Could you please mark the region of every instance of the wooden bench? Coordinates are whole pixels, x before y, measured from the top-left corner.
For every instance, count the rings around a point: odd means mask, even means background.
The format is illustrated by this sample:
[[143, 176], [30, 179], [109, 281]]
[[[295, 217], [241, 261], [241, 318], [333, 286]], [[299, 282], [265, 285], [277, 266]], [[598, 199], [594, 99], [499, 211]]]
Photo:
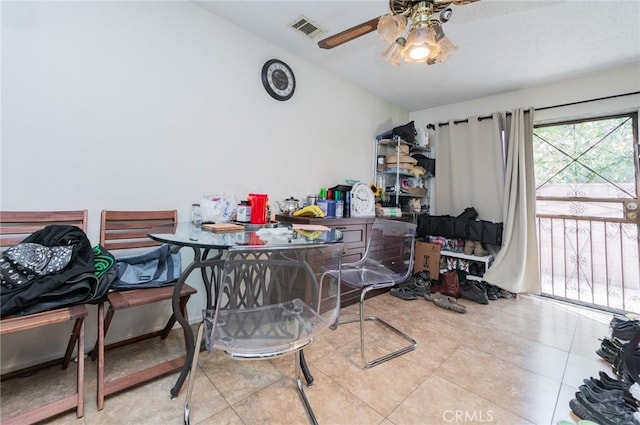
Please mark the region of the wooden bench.
[[[24, 316], [7, 317], [0, 320], [0, 336], [39, 328], [70, 321], [74, 321], [73, 329], [63, 358], [43, 363], [3, 374], [0, 378], [2, 381], [26, 375], [38, 370], [61, 363], [62, 369], [66, 369], [70, 362], [74, 347], [77, 346], [77, 386], [74, 394], [59, 399], [2, 421], [3, 424], [29, 424], [37, 422], [74, 408], [79, 419], [84, 415], [83, 395], [84, 383], [84, 320], [88, 313], [85, 304], [72, 306]], [[4, 211], [0, 212], [0, 248], [5, 248], [19, 243], [32, 233], [52, 224], [74, 225], [86, 232], [87, 210], [80, 211], [46, 211], [32, 212]]]

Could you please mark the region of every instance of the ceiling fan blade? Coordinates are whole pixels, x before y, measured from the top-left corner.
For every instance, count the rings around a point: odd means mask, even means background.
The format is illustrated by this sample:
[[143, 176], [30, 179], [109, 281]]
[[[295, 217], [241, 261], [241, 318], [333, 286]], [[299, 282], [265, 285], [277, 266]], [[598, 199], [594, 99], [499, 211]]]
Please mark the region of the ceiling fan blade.
[[318, 47], [325, 49], [330, 49], [376, 30], [377, 28], [379, 17], [367, 21], [339, 33], [326, 38], [318, 42]]
[[456, 5], [464, 5], [479, 1], [480, 0], [453, 0], [453, 3]]

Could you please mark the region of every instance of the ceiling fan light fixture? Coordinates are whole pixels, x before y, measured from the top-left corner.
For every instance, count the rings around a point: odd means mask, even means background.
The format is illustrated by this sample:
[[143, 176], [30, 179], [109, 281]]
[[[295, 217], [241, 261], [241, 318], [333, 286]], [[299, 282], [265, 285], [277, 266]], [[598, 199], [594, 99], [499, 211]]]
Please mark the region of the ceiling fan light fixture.
[[458, 47], [452, 43], [448, 37], [444, 36], [438, 43], [438, 52], [436, 56], [431, 57], [431, 55], [427, 61], [428, 66], [429, 65], [443, 62], [447, 60], [451, 54], [458, 50]]
[[[399, 65], [401, 56], [406, 62], [425, 62], [432, 64], [446, 60], [457, 48], [450, 40], [440, 43], [445, 37], [442, 25], [450, 20], [453, 12], [450, 6], [454, 5], [459, 6], [477, 2], [480, 0], [389, 0], [389, 13], [362, 23], [319, 41], [318, 46], [323, 49], [331, 49], [369, 33], [377, 30], [378, 34], [389, 45], [382, 56], [392, 64]], [[409, 51], [410, 45], [403, 49], [410, 34], [425, 27], [430, 28], [433, 32], [433, 39], [428, 42], [411, 43], [414, 47]], [[404, 56], [400, 55], [405, 51]], [[402, 43], [397, 42], [402, 39]]]
[[406, 41], [403, 37], [399, 37], [391, 44], [389, 46], [382, 55], [383, 59], [393, 65], [396, 66], [400, 65], [401, 52], [402, 52], [405, 45]]
[[378, 24], [377, 31], [379, 35], [385, 42], [389, 43], [393, 43], [404, 31], [406, 27], [407, 23], [406, 17], [398, 15], [387, 14], [380, 17]]
[[406, 45], [402, 52], [403, 61], [416, 63], [417, 62], [423, 62], [438, 49], [435, 38], [435, 34], [432, 28], [426, 25], [420, 25], [412, 29], [407, 37]]
[[[454, 4], [459, 5], [471, 3], [479, 0], [440, 1], [432, 0], [390, 0], [390, 13], [381, 17], [378, 24], [378, 32], [383, 39], [390, 44], [383, 54], [384, 59], [395, 65], [399, 65], [401, 58], [403, 62], [433, 64], [443, 62], [458, 49], [445, 35], [442, 25], [450, 19], [453, 12], [449, 5]], [[399, 48], [397, 40], [407, 38], [402, 48]], [[402, 26], [398, 23], [402, 21]]]

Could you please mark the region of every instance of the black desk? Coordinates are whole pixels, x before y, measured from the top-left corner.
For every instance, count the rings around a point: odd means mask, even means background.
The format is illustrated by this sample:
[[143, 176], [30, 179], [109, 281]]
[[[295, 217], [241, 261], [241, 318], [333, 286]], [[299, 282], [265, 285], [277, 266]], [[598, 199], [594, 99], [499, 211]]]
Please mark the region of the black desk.
[[[178, 247], [188, 247], [194, 250], [194, 259], [183, 271], [174, 288], [172, 300], [173, 313], [178, 323], [182, 326], [185, 337], [186, 352], [185, 363], [175, 385], [171, 390], [172, 399], [177, 396], [190, 370], [190, 366], [196, 349], [193, 331], [190, 326], [187, 319], [181, 313], [179, 303], [179, 294], [189, 275], [196, 269], [200, 269], [206, 293], [207, 308], [214, 306], [212, 290], [216, 284], [216, 270], [224, 263], [224, 255], [227, 249], [235, 245], [250, 246], [288, 246], [295, 245], [304, 246], [337, 242], [342, 241], [342, 232], [333, 228], [326, 231], [309, 233], [292, 229], [288, 227], [265, 228], [257, 230], [233, 232], [216, 233], [205, 230], [196, 229], [189, 223], [179, 223], [174, 226], [168, 226], [151, 229], [148, 234], [151, 239]], [[313, 379], [305, 368], [305, 377], [309, 385]]]

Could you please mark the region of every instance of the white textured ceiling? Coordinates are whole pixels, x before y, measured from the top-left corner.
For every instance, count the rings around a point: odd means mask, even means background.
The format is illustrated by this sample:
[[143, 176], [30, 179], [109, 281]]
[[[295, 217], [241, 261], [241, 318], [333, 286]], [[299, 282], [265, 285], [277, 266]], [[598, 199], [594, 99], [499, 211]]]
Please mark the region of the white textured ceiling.
[[300, 15], [304, 15], [327, 31], [326, 37], [388, 12], [388, 1], [311, 0], [301, 1], [237, 0], [233, 1], [197, 0], [204, 8], [225, 19], [409, 111], [416, 111], [593, 73], [633, 63], [640, 63], [640, 0], [608, 1], [562, 1], [548, 0], [528, 1], [483, 0], [463, 6], [452, 5], [453, 17], [444, 26], [445, 34], [460, 48], [446, 62], [430, 66], [419, 64], [405, 64], [395, 67], [382, 60], [381, 55], [386, 46], [375, 32], [366, 35], [330, 50], [319, 49], [317, 40], [310, 40], [289, 27]]

